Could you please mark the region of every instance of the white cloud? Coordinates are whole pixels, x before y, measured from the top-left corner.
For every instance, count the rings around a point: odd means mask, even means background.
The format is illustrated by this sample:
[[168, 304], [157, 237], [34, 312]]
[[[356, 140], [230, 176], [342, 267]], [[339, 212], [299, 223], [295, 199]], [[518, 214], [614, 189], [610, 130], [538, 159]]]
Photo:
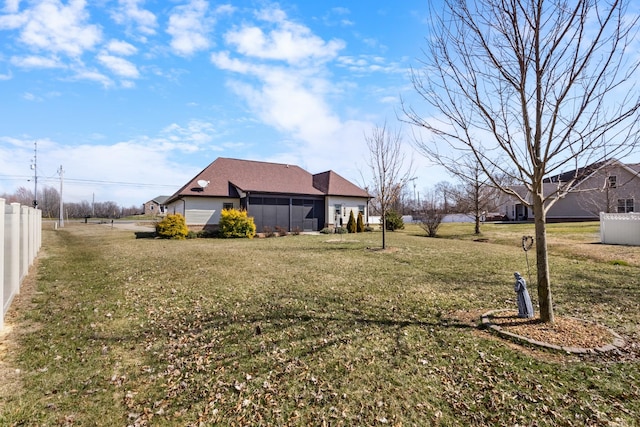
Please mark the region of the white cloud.
[[333, 40], [328, 42], [311, 32], [309, 28], [289, 20], [281, 10], [269, 9], [255, 15], [261, 20], [252, 25], [248, 23], [227, 33], [225, 37], [229, 50], [211, 54], [211, 60], [216, 67], [236, 74], [227, 84], [246, 104], [263, 123], [280, 131], [284, 137], [281, 153], [274, 153], [271, 158], [261, 160], [282, 161], [298, 164], [315, 173], [329, 169], [339, 170], [349, 179], [358, 179], [359, 172], [352, 159], [361, 157], [365, 149], [363, 133], [372, 128], [374, 124], [364, 121], [342, 119], [330, 103], [332, 96], [339, 92], [332, 81], [328, 79], [330, 75], [326, 66], [345, 45], [342, 41]]
[[353, 73], [365, 74], [374, 73], [405, 73], [407, 72], [406, 68], [395, 62], [387, 63], [386, 59], [379, 56], [365, 55], [361, 55], [356, 57], [352, 56], [339, 56], [338, 61], [339, 65], [347, 69]]
[[[105, 142], [103, 135], [88, 135], [91, 142], [81, 145], [68, 145], [46, 139], [38, 139], [38, 169], [43, 179], [38, 184], [58, 186], [56, 181], [44, 178], [53, 176], [61, 164], [65, 172], [64, 195], [66, 202], [90, 201], [95, 194], [96, 201], [114, 201], [122, 206], [139, 205], [159, 195], [170, 195], [202, 169], [202, 158], [194, 165], [190, 165], [182, 159], [178, 165], [175, 161], [181, 153], [196, 153], [202, 150], [220, 150], [211, 146], [218, 133], [214, 125], [203, 120], [191, 120], [185, 124], [175, 123], [166, 126], [155, 135], [140, 135], [130, 139], [109, 144]], [[0, 180], [0, 193], [13, 193], [18, 186], [29, 186], [29, 166], [34, 154], [34, 138], [30, 136], [15, 138], [0, 136], [0, 169], [2, 175], [14, 177], [10, 180]], [[133, 183], [125, 185], [118, 183]]]
[[124, 41], [117, 40], [113, 39], [107, 44], [107, 48], [109, 52], [120, 55], [125, 56], [129, 56], [137, 53], [137, 48], [129, 43]]
[[8, 13], [14, 13], [18, 12], [20, 0], [5, 0], [5, 5], [4, 10]]
[[190, 153], [198, 151], [204, 146], [211, 144], [217, 132], [211, 123], [199, 120], [192, 120], [184, 127], [174, 123], [162, 129], [159, 136], [156, 141], [158, 148], [164, 151], [177, 150]]
[[98, 61], [101, 63], [115, 74], [121, 77], [130, 78], [139, 78], [139, 73], [137, 68], [134, 64], [127, 60], [116, 56], [105, 54], [101, 54], [97, 56]]
[[189, 4], [185, 5], [177, 6], [169, 18], [169, 25], [166, 31], [172, 36], [171, 47], [176, 54], [183, 56], [187, 56], [191, 55], [197, 51], [206, 49], [211, 45], [208, 36], [212, 23], [207, 16], [208, 2], [201, 0], [191, 0]]
[[28, 18], [25, 14], [10, 13], [10, 14], [0, 16], [0, 29], [7, 30], [17, 29], [23, 26], [27, 22]]
[[146, 35], [155, 35], [157, 24], [156, 16], [148, 10], [141, 8], [140, 4], [144, 4], [144, 0], [119, 0], [119, 5], [112, 14], [112, 17], [116, 23], [126, 25], [135, 25], [138, 31]]
[[328, 42], [313, 34], [309, 28], [288, 20], [286, 15], [283, 11], [275, 9], [268, 9], [258, 13], [259, 19], [276, 27], [265, 31], [257, 26], [245, 25], [239, 29], [225, 33], [225, 41], [234, 47], [241, 54], [255, 58], [286, 61], [291, 64], [299, 64], [311, 61], [318, 61], [322, 62], [333, 59], [345, 45], [342, 40], [332, 40]]
[[42, 101], [42, 98], [35, 95], [35, 94], [28, 92], [27, 92], [23, 94], [23, 99], [30, 101]]
[[57, 0], [44, 0], [32, 8], [22, 12], [21, 16], [25, 19], [20, 36], [21, 41], [32, 48], [57, 53], [63, 53], [69, 56], [77, 57], [87, 50], [92, 49], [101, 39], [102, 35], [99, 27], [86, 22], [89, 16], [85, 8], [85, 0], [70, 0], [66, 5]]
[[87, 80], [96, 82], [101, 84], [105, 87], [113, 86], [113, 82], [110, 78], [103, 74], [99, 72], [93, 70], [81, 69], [75, 69], [75, 73], [73, 78], [77, 80]]
[[24, 68], [39, 68], [43, 69], [50, 68], [63, 68], [64, 66], [57, 57], [47, 57], [31, 55], [32, 56], [18, 57], [11, 57], [11, 63], [16, 66]]

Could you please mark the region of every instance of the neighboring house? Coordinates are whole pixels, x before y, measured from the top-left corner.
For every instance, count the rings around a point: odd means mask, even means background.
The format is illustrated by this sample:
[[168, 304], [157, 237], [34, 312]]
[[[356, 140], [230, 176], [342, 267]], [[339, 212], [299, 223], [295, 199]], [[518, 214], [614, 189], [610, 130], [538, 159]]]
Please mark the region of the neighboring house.
[[353, 184], [333, 171], [312, 174], [295, 165], [282, 164], [226, 158], [218, 158], [166, 200], [168, 213], [179, 213], [184, 215], [188, 226], [192, 228], [215, 229], [219, 221], [221, 210], [227, 208], [245, 209], [254, 220], [258, 232], [262, 232], [266, 226], [274, 230], [277, 226], [289, 231], [318, 231], [326, 227], [346, 226], [351, 211], [357, 219], [358, 212], [362, 212], [365, 222], [367, 222], [369, 196], [366, 191]]
[[144, 204], [144, 215], [166, 215], [166, 201], [170, 196], [158, 196], [153, 199], [145, 203]]
[[[640, 164], [625, 164], [613, 159], [592, 164], [582, 168], [546, 178], [543, 184], [544, 194], [550, 194], [561, 188], [561, 196], [547, 212], [547, 222], [599, 220], [599, 212], [612, 213], [621, 213], [634, 212], [640, 208], [636, 200], [640, 200]], [[533, 216], [532, 210], [524, 205], [513, 196], [502, 195], [500, 205], [500, 212], [506, 219], [515, 221], [532, 220]], [[513, 186], [512, 189], [529, 201], [530, 195], [524, 186]]]

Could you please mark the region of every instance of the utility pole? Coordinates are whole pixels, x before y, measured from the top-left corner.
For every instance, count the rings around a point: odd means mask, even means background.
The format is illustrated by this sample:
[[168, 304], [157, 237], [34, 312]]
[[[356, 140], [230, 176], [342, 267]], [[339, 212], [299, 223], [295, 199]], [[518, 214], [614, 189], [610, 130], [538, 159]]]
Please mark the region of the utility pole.
[[59, 204], [60, 208], [59, 213], [59, 221], [60, 227], [64, 227], [64, 215], [63, 194], [63, 181], [64, 171], [62, 165], [60, 165], [58, 172], [60, 176], [60, 197]]
[[35, 141], [34, 144], [34, 156], [33, 161], [31, 165], [31, 169], [34, 171], [34, 192], [33, 207], [37, 209], [38, 205], [37, 198], [37, 141]]
[[417, 201], [416, 192], [416, 184], [415, 179], [416, 181], [417, 177], [413, 177], [407, 180], [413, 182], [414, 198], [415, 207], [417, 210], [419, 203], [418, 199]]

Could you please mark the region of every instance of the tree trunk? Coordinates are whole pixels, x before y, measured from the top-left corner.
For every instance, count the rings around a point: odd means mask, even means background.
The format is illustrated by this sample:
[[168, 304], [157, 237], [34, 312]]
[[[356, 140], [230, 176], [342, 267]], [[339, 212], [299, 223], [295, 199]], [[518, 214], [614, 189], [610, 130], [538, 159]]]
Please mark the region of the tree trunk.
[[476, 235], [480, 234], [480, 219], [481, 219], [479, 214], [477, 213], [476, 212], [475, 219], [475, 233]]
[[536, 244], [537, 284], [537, 289], [539, 302], [540, 318], [543, 322], [554, 323], [554, 316], [551, 291], [550, 280], [546, 234], [546, 215], [544, 211], [543, 200], [542, 194], [533, 194], [534, 202], [534, 217]]
[[382, 248], [383, 250], [386, 249], [386, 215], [383, 209], [382, 219], [381, 224], [382, 222]]

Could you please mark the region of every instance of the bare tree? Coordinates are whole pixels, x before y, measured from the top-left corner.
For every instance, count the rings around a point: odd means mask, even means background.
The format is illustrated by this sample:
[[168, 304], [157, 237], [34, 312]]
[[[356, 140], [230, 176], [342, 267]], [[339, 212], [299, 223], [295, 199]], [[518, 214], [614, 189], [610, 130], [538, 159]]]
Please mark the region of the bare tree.
[[[536, 241], [537, 283], [541, 320], [554, 322], [546, 233], [546, 214], [557, 199], [570, 190], [572, 182], [563, 183], [545, 194], [543, 184], [544, 176], [604, 159], [606, 155], [623, 159], [635, 149], [640, 103], [634, 75], [638, 68], [636, 49], [631, 49], [636, 33], [637, 15], [627, 14], [627, 1], [561, 0], [444, 0], [444, 10], [431, 10], [431, 28], [423, 68], [413, 73], [413, 85], [420, 96], [437, 111], [437, 116], [429, 118], [405, 104], [403, 108], [408, 121], [427, 134], [425, 138], [417, 137], [416, 144], [427, 152], [436, 152], [439, 164], [452, 165], [468, 158], [474, 159], [495, 185], [533, 209]], [[529, 189], [525, 197], [494, 179], [496, 175], [505, 175]]]
[[428, 237], [436, 237], [439, 228], [447, 212], [447, 191], [449, 191], [447, 185], [449, 183], [439, 183], [435, 188], [425, 192], [420, 210], [419, 226], [426, 232]]
[[495, 206], [498, 196], [498, 191], [480, 165], [473, 158], [466, 158], [452, 173], [460, 180], [460, 185], [456, 188], [457, 192], [455, 194], [457, 203], [456, 206], [459, 213], [464, 213], [472, 217], [474, 221], [474, 233], [479, 235], [481, 231], [480, 226], [485, 214]]
[[369, 152], [368, 164], [372, 175], [372, 191], [376, 199], [376, 203], [380, 210], [382, 229], [382, 248], [386, 249], [386, 215], [388, 211], [398, 200], [403, 188], [411, 174], [411, 165], [406, 169], [404, 164], [405, 156], [402, 150], [402, 141], [400, 133], [388, 130], [386, 124], [381, 127], [374, 128], [370, 136], [365, 136]]

